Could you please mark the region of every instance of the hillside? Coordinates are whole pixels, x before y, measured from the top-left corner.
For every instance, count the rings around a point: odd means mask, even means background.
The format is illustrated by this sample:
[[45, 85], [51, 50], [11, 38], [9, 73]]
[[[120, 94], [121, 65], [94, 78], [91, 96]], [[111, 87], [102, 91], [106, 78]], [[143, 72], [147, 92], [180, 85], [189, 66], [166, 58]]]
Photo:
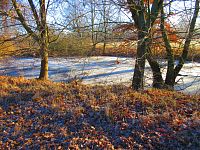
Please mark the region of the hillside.
[[28, 80], [21, 77], [10, 77], [0, 76], [0, 149], [4, 149], [8, 148], [15, 149], [85, 149], [142, 149], [198, 149], [200, 146], [200, 107], [200, 96], [191, 96], [176, 92], [170, 91], [150, 89], [140, 92], [136, 92], [127, 87], [121, 86], [95, 86], [83, 85], [77, 82], [73, 82], [68, 84], [51, 82], [51, 81]]

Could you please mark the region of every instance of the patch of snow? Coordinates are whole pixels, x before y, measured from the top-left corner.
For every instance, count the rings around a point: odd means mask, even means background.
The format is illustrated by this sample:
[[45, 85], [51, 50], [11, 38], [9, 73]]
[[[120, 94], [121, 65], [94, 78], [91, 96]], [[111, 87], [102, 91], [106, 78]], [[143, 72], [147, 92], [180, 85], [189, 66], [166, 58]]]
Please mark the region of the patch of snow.
[[[49, 58], [49, 78], [54, 81], [58, 82], [59, 81], [67, 82], [74, 79], [81, 79], [83, 83], [88, 84], [117, 84], [122, 83], [130, 86], [134, 70], [134, 65], [135, 61], [133, 58], [117, 57], [97, 56], [99, 57], [75, 58]], [[40, 66], [40, 58], [14, 58], [4, 61], [0, 61], [0, 75], [19, 76], [23, 76], [29, 78], [35, 78], [39, 76]], [[179, 76], [176, 81], [177, 83], [175, 87], [177, 91], [182, 91], [189, 94], [200, 94], [200, 63], [190, 62], [186, 62], [186, 63], [181, 71]], [[152, 73], [150, 67], [148, 63], [146, 63], [145, 79], [145, 83], [148, 88], [152, 83]], [[161, 65], [163, 73], [163, 77], [165, 77], [166, 71], [166, 63], [164, 60], [160, 60]]]

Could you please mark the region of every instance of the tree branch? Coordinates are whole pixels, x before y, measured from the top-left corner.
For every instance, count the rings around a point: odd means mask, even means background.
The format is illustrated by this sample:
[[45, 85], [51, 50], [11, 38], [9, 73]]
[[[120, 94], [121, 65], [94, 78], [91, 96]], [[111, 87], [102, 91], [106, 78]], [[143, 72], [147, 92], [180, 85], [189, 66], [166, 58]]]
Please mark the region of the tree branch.
[[12, 0], [13, 5], [17, 14], [19, 18], [18, 20], [20, 21], [22, 25], [29, 34], [37, 41], [39, 41], [39, 39], [37, 35], [37, 33], [36, 35], [28, 25], [26, 22], [24, 17], [21, 11], [17, 5], [17, 4], [16, 0]]
[[36, 8], [32, 0], [28, 0], [29, 3], [31, 7], [31, 9], [33, 13], [33, 15], [35, 19], [36, 23], [39, 29], [40, 27], [40, 22], [39, 17], [37, 13]]

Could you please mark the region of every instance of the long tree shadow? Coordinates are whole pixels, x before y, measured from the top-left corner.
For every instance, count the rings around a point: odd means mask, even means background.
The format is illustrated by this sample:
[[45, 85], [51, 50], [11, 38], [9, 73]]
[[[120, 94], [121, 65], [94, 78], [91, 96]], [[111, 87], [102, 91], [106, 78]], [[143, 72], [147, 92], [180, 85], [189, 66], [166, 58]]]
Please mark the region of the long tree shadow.
[[77, 64], [76, 63], [75, 67], [80, 68], [84, 68], [84, 70], [87, 69], [85, 70], [95, 67], [109, 68], [115, 66], [116, 66], [116, 60], [109, 60], [111, 61], [107, 61], [95, 62], [89, 62]]
[[[184, 77], [179, 79], [179, 81], [180, 82], [176, 83], [175, 88], [177, 91], [183, 91], [183, 90], [187, 93], [196, 94], [200, 94], [200, 85], [199, 87], [200, 81], [200, 76], [192, 76], [188, 78], [190, 78], [189, 80], [191, 81], [187, 81], [187, 83], [184, 82]], [[189, 89], [192, 87], [192, 90]]]
[[126, 70], [114, 71], [112, 72], [99, 74], [86, 76], [85, 76], [80, 79], [89, 79], [96, 78], [105, 77], [113, 75], [117, 75], [126, 73], [130, 73], [134, 71], [134, 69], [130, 69]]

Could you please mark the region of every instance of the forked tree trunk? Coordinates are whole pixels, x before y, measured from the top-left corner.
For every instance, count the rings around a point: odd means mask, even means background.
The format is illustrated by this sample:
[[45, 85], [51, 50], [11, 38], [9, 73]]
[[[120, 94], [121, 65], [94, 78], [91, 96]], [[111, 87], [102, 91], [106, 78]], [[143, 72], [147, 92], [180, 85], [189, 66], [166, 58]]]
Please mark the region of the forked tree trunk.
[[[165, 88], [169, 88], [173, 89], [175, 84], [175, 80], [178, 75], [178, 74], [182, 68], [187, 58], [189, 50], [190, 42], [191, 42], [194, 31], [195, 26], [197, 17], [198, 17], [199, 9], [199, 0], [196, 0], [195, 5], [195, 9], [193, 15], [192, 20], [190, 24], [189, 29], [184, 45], [183, 51], [181, 57], [180, 57], [178, 65], [175, 68], [174, 65], [174, 58], [170, 43], [169, 38], [168, 40], [167, 35], [165, 31], [164, 30], [164, 26], [162, 26], [162, 25], [164, 22], [163, 16], [162, 19], [161, 27], [163, 34], [163, 39], [165, 43], [166, 48], [168, 57], [168, 67], [165, 82]], [[162, 14], [164, 14], [163, 10], [162, 9]]]
[[136, 90], [139, 90], [144, 88], [144, 75], [145, 63], [147, 52], [147, 51], [149, 47], [148, 42], [149, 44], [150, 32], [151, 28], [153, 25], [159, 13], [160, 8], [163, 0], [156, 0], [151, 3], [151, 7], [150, 8], [150, 3], [148, 3], [148, 8], [146, 7], [145, 2], [146, 1], [139, 1], [127, 0], [127, 2], [129, 6], [130, 11], [131, 11], [135, 26], [137, 28], [138, 32], [138, 36], [137, 51], [135, 67], [132, 83], [132, 88]]
[[[164, 24], [164, 17], [161, 18], [161, 25], [162, 35], [165, 45], [167, 53], [168, 63], [167, 68], [167, 72], [164, 85], [165, 86], [161, 88], [174, 89], [175, 81], [175, 80], [183, 66], [188, 55], [189, 49], [190, 44], [194, 30], [199, 11], [199, 0], [196, 0], [194, 13], [192, 19], [186, 39], [181, 57], [179, 58], [179, 62], [177, 66], [175, 68], [174, 65], [174, 58], [172, 49], [170, 43], [169, 39], [168, 39]], [[161, 78], [160, 79], [162, 73], [161, 73], [158, 62], [154, 60], [153, 60], [151, 56], [146, 58], [148, 59], [154, 75], [154, 82], [159, 80], [162, 81]], [[162, 16], [164, 14], [163, 10], [161, 9]], [[156, 77], [155, 79], [155, 75], [159, 75]], [[159, 88], [161, 87], [156, 87]]]

